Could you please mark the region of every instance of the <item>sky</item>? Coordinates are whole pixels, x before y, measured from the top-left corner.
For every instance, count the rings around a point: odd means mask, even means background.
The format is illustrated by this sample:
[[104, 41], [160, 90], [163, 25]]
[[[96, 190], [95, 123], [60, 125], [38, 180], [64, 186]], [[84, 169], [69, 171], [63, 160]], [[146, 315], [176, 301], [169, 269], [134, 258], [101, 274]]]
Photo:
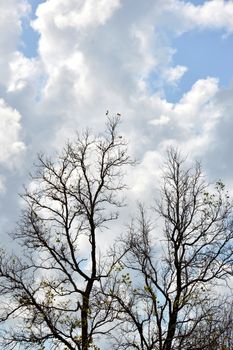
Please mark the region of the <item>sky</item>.
[[0, 217], [3, 242], [7, 242], [6, 233], [14, 228], [22, 203], [18, 194], [23, 192], [23, 185], [29, 183], [28, 173], [32, 170], [38, 151], [52, 155], [61, 149], [67, 138], [72, 139], [76, 131], [90, 126], [96, 133], [104, 128], [106, 109], [112, 114], [122, 113], [121, 131], [129, 141], [129, 151], [139, 162], [130, 175], [130, 197], [133, 201], [149, 198], [157, 186], [160, 166], [167, 149], [171, 145], [177, 147], [192, 160], [200, 160], [210, 182], [221, 178], [233, 192], [233, 47], [233, 1], [213, 0], [206, 1], [156, 0], [6, 0], [0, 0]]

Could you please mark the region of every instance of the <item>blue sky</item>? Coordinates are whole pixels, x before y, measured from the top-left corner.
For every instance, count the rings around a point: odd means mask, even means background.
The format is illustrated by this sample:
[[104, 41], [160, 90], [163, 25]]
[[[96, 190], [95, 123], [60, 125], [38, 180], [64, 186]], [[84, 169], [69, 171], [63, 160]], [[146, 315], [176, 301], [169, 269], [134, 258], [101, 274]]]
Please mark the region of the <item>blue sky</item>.
[[232, 62], [233, 56], [233, 35], [224, 36], [224, 33], [212, 31], [198, 32], [192, 31], [194, 32], [187, 33], [175, 39], [173, 45], [176, 50], [174, 57], [174, 64], [181, 64], [188, 67], [188, 71], [182, 79], [179, 87], [181, 95], [183, 90], [184, 92], [188, 90], [196, 80], [210, 76], [218, 77], [220, 85], [227, 87], [232, 82], [233, 72], [233, 66]]
[[33, 29], [30, 25], [30, 18], [28, 18], [24, 20], [22, 24], [23, 30], [21, 38], [21, 41], [18, 48], [25, 56], [29, 58], [36, 57], [37, 55], [37, 51], [39, 36], [39, 34], [35, 31]]
[[208, 1], [148, 0], [144, 3], [140, 0], [56, 0], [12, 0], [0, 3], [2, 18], [0, 26], [0, 144], [2, 151], [0, 158], [0, 191], [2, 211], [0, 220], [7, 227], [16, 220], [21, 205], [16, 193], [21, 192], [23, 183], [28, 183], [28, 174], [39, 150], [53, 154], [62, 146], [66, 139], [74, 137], [74, 130], [91, 126], [98, 131], [104, 126], [106, 109], [113, 113], [121, 112], [125, 116], [123, 132], [128, 135], [131, 153], [140, 161], [132, 179], [131, 194], [135, 199], [148, 196], [158, 174], [157, 169], [169, 145], [175, 145], [194, 159], [200, 159], [208, 176], [212, 179], [221, 177], [230, 187], [233, 183], [232, 141], [231, 132], [233, 125], [233, 1], [213, 0]]
[[19, 49], [23, 52], [25, 56], [29, 57], [29, 58], [37, 56], [37, 50], [39, 37], [39, 33], [34, 30], [31, 26], [31, 22], [36, 16], [36, 10], [39, 4], [40, 4], [44, 1], [38, 0], [31, 0], [27, 2], [29, 3], [31, 8], [28, 14], [29, 15], [22, 19], [22, 29], [21, 41], [19, 45]]

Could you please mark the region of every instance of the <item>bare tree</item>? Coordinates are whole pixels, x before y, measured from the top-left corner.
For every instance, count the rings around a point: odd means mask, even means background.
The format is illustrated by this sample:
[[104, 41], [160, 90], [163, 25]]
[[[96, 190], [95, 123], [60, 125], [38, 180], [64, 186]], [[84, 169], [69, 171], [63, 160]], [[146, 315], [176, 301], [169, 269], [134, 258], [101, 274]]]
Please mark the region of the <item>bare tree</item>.
[[107, 303], [100, 292], [99, 284], [106, 278], [117, 263], [117, 259], [113, 258], [105, 267], [98, 254], [98, 233], [106, 229], [107, 222], [118, 219], [118, 209], [123, 203], [118, 194], [125, 188], [123, 180], [123, 167], [131, 163], [127, 153], [127, 145], [118, 132], [119, 116], [108, 120], [106, 132], [99, 136], [93, 136], [89, 130], [78, 136], [76, 142], [67, 144], [62, 153], [55, 162], [40, 155], [36, 171], [32, 178], [31, 184], [22, 197], [24, 201], [24, 209], [13, 237], [20, 242], [23, 252], [17, 255], [8, 255], [1, 250], [0, 263], [0, 293], [1, 297], [0, 320], [2, 322], [1, 337], [2, 344], [6, 349], [23, 348], [55, 349], [86, 350], [91, 348], [98, 349], [94, 343], [95, 336], [107, 334], [109, 330], [115, 327], [113, 323], [114, 313], [109, 297]]
[[[163, 176], [163, 184], [161, 190], [161, 200], [156, 206], [155, 210], [157, 217], [157, 229], [153, 225], [144, 208], [140, 205], [139, 216], [130, 227], [127, 235], [123, 240], [123, 249], [128, 253], [121, 262], [122, 270], [116, 276], [112, 276], [112, 286], [109, 294], [114, 296], [122, 311], [121, 316], [125, 323], [121, 330], [121, 336], [115, 336], [117, 349], [159, 350], [208, 349], [210, 337], [202, 338], [202, 341], [192, 346], [194, 335], [204, 324], [206, 328], [210, 319], [213, 325], [215, 319], [215, 330], [219, 329], [219, 334], [212, 335], [212, 344], [221, 333], [220, 324], [223, 320], [218, 314], [221, 309], [221, 301], [217, 291], [217, 284], [227, 279], [232, 268], [233, 237], [232, 222], [232, 206], [223, 184], [219, 180], [214, 186], [208, 186], [198, 163], [193, 167], [187, 168], [185, 161], [176, 150], [172, 149], [168, 152], [168, 157]], [[163, 225], [163, 230], [158, 228]], [[121, 283], [121, 288], [116, 282]]]
[[182, 342], [180, 342], [180, 349], [188, 349], [193, 350], [197, 349], [208, 350], [227, 350], [232, 349], [233, 345], [233, 319], [232, 298], [226, 297], [222, 300], [218, 300], [216, 304], [213, 304], [213, 300], [209, 299], [209, 309], [202, 312], [203, 317], [199, 321], [197, 325], [189, 335], [184, 337], [180, 333], [180, 337], [182, 337]]

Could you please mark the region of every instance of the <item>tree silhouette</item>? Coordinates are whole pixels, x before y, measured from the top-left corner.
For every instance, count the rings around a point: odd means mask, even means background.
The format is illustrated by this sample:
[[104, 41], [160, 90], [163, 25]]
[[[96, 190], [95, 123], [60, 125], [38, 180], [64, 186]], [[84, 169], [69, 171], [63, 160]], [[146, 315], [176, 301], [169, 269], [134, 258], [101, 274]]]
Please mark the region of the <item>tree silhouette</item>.
[[[146, 210], [140, 204], [138, 217], [133, 222], [129, 228], [128, 233], [122, 240], [122, 248], [126, 254], [121, 263], [122, 271], [112, 277], [112, 286], [109, 294], [114, 296], [122, 310], [122, 318], [126, 322], [120, 331], [121, 336], [115, 336], [117, 349], [164, 350], [193, 349], [209, 349], [209, 341], [211, 345], [221, 334], [221, 324], [225, 318], [219, 316], [222, 308], [222, 299], [217, 293], [216, 284], [227, 279], [232, 269], [233, 236], [232, 223], [232, 206], [227, 193], [222, 182], [218, 181], [213, 188], [206, 183], [200, 164], [196, 163], [193, 167], [187, 168], [186, 163], [177, 150], [169, 149], [168, 158], [163, 170], [163, 181], [161, 189], [161, 198], [154, 209], [155, 218], [154, 223]], [[201, 326], [205, 331], [210, 320], [214, 326], [215, 331], [210, 335], [199, 338], [200, 342], [194, 342], [196, 333], [200, 333]], [[122, 280], [119, 276], [125, 276], [127, 271], [127, 278]]]
[[97, 250], [98, 232], [106, 229], [107, 222], [118, 219], [118, 209], [123, 203], [118, 194], [125, 188], [123, 180], [123, 168], [131, 162], [127, 154], [127, 143], [118, 136], [119, 116], [108, 119], [106, 131], [102, 135], [94, 136], [88, 131], [78, 135], [75, 143], [68, 143], [59, 157], [54, 161], [39, 155], [39, 161], [30, 185], [23, 195], [24, 209], [13, 237], [19, 241], [23, 249], [23, 255], [8, 255], [2, 250], [0, 260], [0, 279], [1, 309], [0, 319], [3, 324], [1, 338], [3, 346], [10, 349], [20, 346], [43, 349], [46, 344], [51, 349], [82, 349], [97, 348], [94, 344], [95, 335], [106, 334], [113, 326], [111, 322], [114, 314], [108, 301], [108, 307], [100, 307], [105, 302], [101, 299], [99, 284], [110, 272], [117, 262], [114, 258], [104, 268]]

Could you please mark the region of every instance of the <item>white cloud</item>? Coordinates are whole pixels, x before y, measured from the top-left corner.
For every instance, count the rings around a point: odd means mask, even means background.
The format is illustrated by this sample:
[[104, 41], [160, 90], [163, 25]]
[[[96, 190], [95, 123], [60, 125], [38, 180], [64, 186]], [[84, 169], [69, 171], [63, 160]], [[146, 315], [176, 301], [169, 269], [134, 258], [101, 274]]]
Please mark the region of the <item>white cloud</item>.
[[166, 125], [170, 120], [170, 118], [166, 115], [161, 115], [160, 117], [151, 121], [150, 123], [154, 125]]
[[21, 22], [20, 18], [28, 14], [30, 7], [26, 0], [8, 0], [7, 2], [3, 1], [0, 2], [0, 34], [1, 32], [0, 39], [0, 55], [2, 59], [16, 49], [22, 29]]
[[4, 194], [6, 192], [5, 179], [3, 176], [0, 176], [0, 194]]
[[[132, 18], [131, 23], [125, 18], [118, 1], [95, 1], [96, 10], [91, 12], [95, 28], [93, 30], [88, 8], [95, 6], [93, 1], [80, 2], [74, 1], [63, 2], [50, 0], [40, 5], [37, 11], [38, 19], [32, 24], [40, 34], [39, 50], [40, 56], [47, 78], [42, 97], [42, 103], [46, 104], [46, 109], [64, 117], [65, 123], [59, 131], [59, 140], [62, 134], [66, 136], [77, 123], [77, 117], [80, 123], [84, 120], [95, 120], [98, 124], [97, 115], [103, 115], [105, 110], [109, 108], [114, 111], [124, 111], [126, 107], [126, 102], [131, 94], [135, 95], [139, 94], [144, 79], [155, 64], [151, 47], [151, 40], [153, 33], [153, 26], [149, 36], [146, 34], [148, 27], [135, 30], [135, 21], [141, 13], [136, 15], [136, 19]], [[64, 23], [58, 26], [57, 20], [66, 17], [79, 19], [76, 21], [72, 20], [68, 29]], [[146, 26], [143, 20], [142, 27]]]
[[[179, 103], [175, 105], [172, 111], [173, 112], [177, 122], [181, 128], [185, 129], [186, 132], [197, 125], [201, 123], [203, 125], [207, 118], [213, 120], [218, 115], [209, 110], [210, 106], [210, 100], [214, 97], [218, 90], [218, 79], [209, 77], [211, 78], [198, 80], [192, 87], [190, 91], [184, 94]], [[207, 113], [205, 112], [207, 108]]]
[[[147, 200], [159, 185], [160, 168], [163, 157], [166, 157], [167, 148], [171, 146], [177, 147], [185, 154], [189, 155], [190, 159], [203, 159], [209, 151], [210, 146], [216, 143], [216, 133], [223, 120], [223, 108], [217, 101], [217, 97], [220, 92], [217, 79], [209, 77], [198, 81], [191, 87], [190, 91], [186, 92], [177, 103], [168, 103], [157, 96], [153, 98], [144, 100], [142, 107], [145, 115], [150, 116], [156, 113], [156, 118], [150, 119], [148, 117], [147, 126], [141, 124], [141, 128], [138, 126], [133, 139], [135, 146], [140, 139], [140, 147], [143, 148], [141, 164], [130, 178], [130, 182], [134, 195]], [[215, 162], [215, 158], [210, 159]], [[142, 104], [142, 101], [137, 105]]]
[[12, 60], [12, 56], [17, 49], [19, 45], [21, 32], [22, 32], [22, 26], [21, 19], [29, 13], [30, 7], [26, 0], [10, 0], [8, 1], [0, 1], [0, 56], [0, 83], [4, 85], [7, 84], [10, 74], [9, 62]]
[[[140, 157], [149, 150], [160, 148], [175, 141], [191, 149], [204, 149], [213, 139], [213, 131], [218, 122], [220, 113], [213, 103], [214, 97], [219, 90], [218, 81], [214, 78], [200, 79], [175, 105], [149, 89], [152, 81], [162, 79], [165, 84], [178, 85], [179, 81], [188, 68], [181, 65], [174, 66], [172, 60], [175, 50], [169, 46], [169, 41], [160, 34], [159, 28], [168, 26], [175, 33], [170, 36], [196, 28], [218, 28], [230, 31], [232, 2], [216, 1], [209, 1], [199, 6], [186, 2], [175, 0], [141, 2], [137, 1], [120, 2], [116, 0], [102, 1], [48, 0], [40, 5], [37, 10], [37, 18], [32, 25], [40, 33], [39, 48], [39, 55], [47, 80], [43, 87], [40, 104], [41, 111], [45, 111], [48, 116], [57, 116], [57, 134], [49, 139], [54, 148], [73, 133], [74, 128], [80, 128], [84, 125], [92, 125], [96, 128], [103, 123], [105, 111], [122, 112], [126, 117], [124, 122], [129, 131], [128, 136], [133, 143], [132, 152]], [[22, 71], [11, 85], [12, 89], [20, 89], [24, 83], [24, 66], [28, 66], [33, 71], [33, 63], [19, 57], [18, 64]], [[208, 20], [206, 13], [209, 13], [212, 19]], [[49, 122], [46, 118], [43, 123]]]
[[[215, 0], [205, 1], [203, 4], [196, 6], [190, 2], [186, 2], [177, 0], [168, 0], [161, 3], [164, 13], [169, 16], [165, 20], [166, 24], [167, 25], [177, 33], [182, 33], [191, 29], [197, 28], [204, 29], [222, 29], [229, 33], [233, 32], [233, 4], [232, 0], [227, 1], [221, 0]], [[162, 21], [165, 17], [161, 17]]]
[[191, 23], [199, 25], [201, 27], [205, 28], [224, 29], [230, 32], [233, 31], [233, 1], [215, 0], [207, 1], [201, 6], [196, 7], [190, 4], [183, 7], [184, 15]]
[[232, 98], [233, 90], [232, 84], [229, 88], [219, 90], [214, 99], [215, 109], [219, 114], [218, 122], [213, 130], [213, 142], [210, 142], [204, 154], [204, 163], [207, 169], [210, 176], [215, 179], [222, 178], [232, 189], [233, 181], [232, 177], [233, 171], [232, 151], [233, 145], [232, 141], [233, 119], [233, 102]]
[[[32, 24], [35, 30], [41, 33], [41, 39], [39, 45], [39, 50], [42, 57], [47, 63], [54, 58], [54, 62], [68, 56], [66, 55], [72, 51], [72, 54], [79, 42], [74, 39], [78, 34], [82, 35], [83, 30], [89, 30], [93, 27], [106, 24], [104, 23], [111, 17], [113, 13], [119, 6], [119, 0], [85, 0], [69, 0], [65, 1], [59, 0], [50, 0], [45, 3], [40, 4], [37, 10], [37, 19]], [[75, 31], [70, 33], [69, 28], [73, 29]], [[55, 58], [54, 55], [58, 55]]]
[[25, 144], [21, 141], [20, 136], [21, 127], [20, 122], [21, 116], [18, 111], [14, 109], [7, 105], [3, 99], [0, 99], [0, 147], [1, 151], [0, 156], [0, 163], [1, 163], [7, 166], [13, 166], [18, 160], [25, 150]]
[[[111, 17], [113, 12], [118, 8], [120, 4], [120, 0], [91, 0], [81, 1], [83, 0], [75, 1], [70, 0], [65, 3], [65, 7], [63, 1], [62, 3], [65, 8], [63, 14], [58, 15], [55, 19], [55, 22], [58, 28], [75, 27], [76, 29], [88, 27], [94, 27], [99, 24], [103, 25]], [[59, 1], [58, 4], [59, 7]]]
[[155, 193], [156, 187], [157, 189], [159, 185], [159, 181], [161, 174], [161, 170], [160, 166], [162, 165], [162, 154], [155, 150], [153, 151], [147, 151], [144, 156], [140, 164], [133, 172], [130, 176], [129, 181], [131, 185], [131, 192], [138, 200], [143, 201], [146, 197], [150, 200], [155, 198], [151, 198], [151, 195], [155, 197]]
[[10, 70], [9, 78], [7, 82], [8, 86], [7, 91], [10, 92], [19, 91], [23, 89], [27, 86], [29, 81], [31, 81], [35, 79], [38, 71], [38, 64], [36, 60], [34, 59], [30, 59], [26, 58], [23, 54], [17, 51], [13, 54], [12, 53], [12, 58], [9, 63], [9, 72]]
[[187, 73], [188, 68], [184, 66], [177, 65], [176, 67], [170, 67], [163, 72], [163, 76], [165, 80], [168, 84], [177, 85], [178, 82], [182, 77], [185, 73], [186, 71]]
[[[43, 94], [44, 101], [47, 109], [50, 109], [66, 118], [66, 125], [76, 121], [76, 114], [78, 110], [86, 119], [86, 113], [93, 114], [89, 111], [96, 106], [95, 112], [102, 112], [109, 107], [116, 112], [118, 108], [122, 111], [127, 110], [131, 102], [139, 98], [143, 94], [150, 98], [150, 84], [153, 79], [157, 83], [176, 85], [188, 68], [181, 65], [173, 66], [172, 60], [175, 50], [170, 47], [158, 30], [162, 26], [163, 28], [170, 27], [174, 33], [185, 31], [198, 27], [202, 24], [203, 28], [211, 27], [213, 22], [207, 22], [205, 13], [209, 13], [218, 28], [226, 29], [226, 19], [231, 23], [231, 5], [223, 1], [210, 1], [200, 6], [195, 6], [190, 3], [176, 0], [150, 1], [146, 3], [138, 1], [121, 2], [117, 0], [79, 1], [69, 0], [65, 2], [61, 1], [48, 0], [40, 5], [37, 10], [37, 18], [33, 23], [33, 27], [40, 33], [39, 52], [47, 78]], [[213, 17], [213, 11], [217, 8], [217, 13]], [[221, 18], [223, 12], [225, 17]], [[229, 23], [227, 27], [230, 31]]]
[[[29, 59], [18, 51], [19, 37], [21, 30], [20, 18], [29, 11], [24, 1], [11, 1], [8, 6], [0, 4], [5, 10], [5, 17], [12, 10], [14, 22], [13, 31], [9, 30], [10, 20], [4, 19], [5, 27], [2, 27], [9, 43], [2, 43], [2, 49], [8, 55], [1, 67], [2, 74], [0, 78], [4, 100], [20, 112], [15, 111], [2, 101], [5, 118], [2, 142], [6, 153], [0, 161], [5, 163], [25, 147], [20, 138], [20, 113], [24, 119], [24, 133], [32, 153], [40, 148], [53, 150], [61, 146], [66, 138], [72, 138], [75, 129], [80, 129], [84, 126], [91, 126], [95, 131], [103, 127], [105, 112], [109, 108], [110, 113], [121, 112], [124, 116], [122, 131], [129, 139], [131, 153], [143, 161], [135, 180], [136, 193], [140, 193], [153, 182], [153, 178], [157, 173], [156, 167], [159, 161], [159, 154], [163, 154], [168, 144], [176, 144], [195, 156], [206, 154], [208, 148], [218, 139], [217, 130], [223, 118], [223, 103], [215, 101], [221, 90], [217, 79], [213, 78], [200, 79], [189, 89], [177, 103], [170, 103], [159, 90], [168, 84], [179, 87], [179, 81], [188, 68], [172, 62], [175, 50], [172, 46], [172, 39], [183, 32], [195, 29], [222, 29], [228, 32], [232, 31], [232, 1], [208, 1], [197, 7], [187, 1], [169, 0], [129, 0], [125, 1], [111, 0], [47, 0], [38, 7], [37, 18], [32, 24], [39, 34], [39, 47], [37, 60]], [[25, 5], [15, 11], [18, 3]], [[5, 124], [13, 126], [8, 131]], [[13, 136], [9, 132], [14, 129]], [[29, 93], [35, 88], [35, 93]]]

